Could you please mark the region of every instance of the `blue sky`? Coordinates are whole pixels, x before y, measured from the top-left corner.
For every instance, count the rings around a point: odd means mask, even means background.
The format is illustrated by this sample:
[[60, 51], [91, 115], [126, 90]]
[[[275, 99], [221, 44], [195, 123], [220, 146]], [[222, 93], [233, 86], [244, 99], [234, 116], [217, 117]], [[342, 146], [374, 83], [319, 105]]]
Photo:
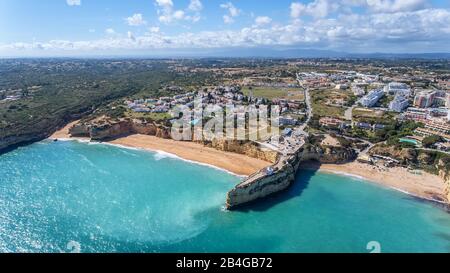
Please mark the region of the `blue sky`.
[[233, 0], [69, 0], [0, 0], [0, 56], [82, 55], [97, 54], [151, 54], [158, 51], [175, 52], [182, 50], [197, 51], [230, 48], [307, 48], [353, 52], [450, 52], [450, 5], [448, 0], [279, 0]]

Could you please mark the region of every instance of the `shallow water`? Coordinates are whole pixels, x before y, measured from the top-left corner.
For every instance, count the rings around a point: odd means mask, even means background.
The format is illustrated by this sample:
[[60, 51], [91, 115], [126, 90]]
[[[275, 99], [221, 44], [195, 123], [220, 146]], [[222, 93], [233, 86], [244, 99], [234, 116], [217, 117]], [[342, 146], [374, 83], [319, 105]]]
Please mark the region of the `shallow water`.
[[68, 252], [72, 250], [85, 252], [368, 252], [367, 243], [375, 241], [380, 244], [382, 252], [450, 252], [450, 215], [432, 204], [420, 201], [407, 195], [354, 178], [311, 171], [301, 171], [294, 186], [290, 190], [236, 212], [227, 212], [222, 209], [227, 191], [239, 182], [240, 178], [216, 169], [183, 161], [167, 154], [120, 148], [109, 145], [43, 141], [0, 156], [0, 252]]

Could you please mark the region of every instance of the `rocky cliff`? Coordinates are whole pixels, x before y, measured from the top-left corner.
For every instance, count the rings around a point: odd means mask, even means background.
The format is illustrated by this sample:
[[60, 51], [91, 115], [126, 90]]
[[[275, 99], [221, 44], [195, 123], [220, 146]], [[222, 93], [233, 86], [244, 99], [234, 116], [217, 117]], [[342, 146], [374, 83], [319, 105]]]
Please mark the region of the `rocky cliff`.
[[[69, 131], [72, 137], [88, 137], [96, 141], [101, 141], [108, 140], [130, 134], [139, 134], [156, 136], [160, 138], [171, 139], [170, 128], [163, 124], [158, 124], [154, 122], [147, 122], [136, 119], [125, 119], [115, 120], [103, 117], [99, 119], [79, 123], [73, 126]], [[245, 141], [219, 139], [215, 139], [212, 141], [197, 141], [197, 143], [219, 150], [228, 152], [232, 152], [274, 163], [277, 159], [277, 152], [270, 150], [260, 149], [257, 144], [251, 142]]]
[[289, 156], [281, 156], [273, 166], [273, 173], [269, 174], [264, 169], [254, 174], [244, 181], [228, 192], [226, 204], [227, 209], [231, 210], [255, 200], [263, 198], [277, 192], [279, 192], [289, 187], [295, 180], [295, 175], [301, 158], [296, 154]]
[[206, 146], [214, 148], [218, 150], [246, 155], [250, 157], [260, 159], [269, 162], [275, 163], [278, 157], [278, 153], [275, 151], [266, 149], [262, 149], [256, 144], [252, 142], [246, 141], [229, 140], [221, 139], [215, 139], [211, 141], [202, 141], [201, 143]]
[[139, 120], [124, 119], [114, 120], [104, 118], [87, 122], [83, 122], [75, 125], [68, 132], [74, 137], [90, 137], [92, 140], [101, 141], [112, 139], [126, 135], [133, 134], [138, 134], [151, 135], [163, 138], [170, 138], [170, 128], [154, 122], [146, 122]]
[[271, 171], [267, 170], [262, 170], [250, 176], [244, 181], [228, 192], [226, 205], [227, 209], [234, 209], [248, 203], [268, 196], [274, 193], [282, 191], [288, 188], [295, 180], [295, 176], [301, 163], [306, 161], [315, 160], [325, 163], [344, 163], [355, 159], [356, 155], [353, 150], [340, 147], [318, 146], [306, 144], [296, 152], [290, 155], [279, 156]]
[[447, 161], [449, 160], [444, 159], [440, 159], [438, 163], [437, 167], [439, 170], [439, 176], [443, 179], [446, 186], [445, 195], [447, 198], [447, 202], [450, 203], [450, 173], [449, 168], [450, 162]]

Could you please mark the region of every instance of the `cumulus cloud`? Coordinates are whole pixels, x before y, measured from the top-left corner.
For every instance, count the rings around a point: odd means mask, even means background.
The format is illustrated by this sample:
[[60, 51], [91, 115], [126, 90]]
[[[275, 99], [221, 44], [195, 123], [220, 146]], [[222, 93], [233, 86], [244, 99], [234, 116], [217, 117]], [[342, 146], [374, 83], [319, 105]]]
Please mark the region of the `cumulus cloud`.
[[133, 33], [129, 31], [128, 30], [127, 35], [128, 39], [133, 40], [131, 41], [136, 41], [136, 39]]
[[[121, 34], [115, 32], [112, 28], [105, 31], [109, 35], [103, 39], [88, 41], [69, 41], [55, 40], [38, 43], [24, 43], [20, 42], [0, 45], [0, 52], [15, 50], [71, 51], [75, 52], [107, 50], [174, 49], [195, 49], [232, 47], [285, 46], [343, 50], [376, 51], [391, 52], [421, 48], [420, 52], [433, 49], [447, 51], [450, 40], [450, 9], [433, 9], [429, 8], [409, 11], [389, 12], [373, 12], [357, 14], [343, 14], [331, 17], [320, 17], [314, 20], [293, 20], [286, 24], [271, 24], [271, 18], [264, 16], [257, 17], [254, 24], [239, 30], [225, 31], [182, 32], [177, 34], [167, 35], [161, 32], [158, 26], [151, 27], [145, 35], [135, 36], [132, 32]], [[176, 15], [173, 11], [173, 17], [182, 17], [182, 14]], [[300, 14], [294, 18], [302, 15], [305, 10], [301, 10]]]
[[81, 4], [81, 0], [66, 0], [66, 3], [70, 6], [80, 6]]
[[144, 19], [142, 14], [138, 13], [126, 18], [127, 25], [128, 24], [130, 26], [139, 26], [147, 24], [147, 23]]
[[188, 9], [192, 11], [197, 12], [201, 11], [203, 8], [203, 6], [200, 0], [191, 0], [189, 5], [188, 8]]
[[184, 10], [178, 9], [174, 9], [174, 5], [172, 0], [155, 0], [155, 4], [157, 7], [158, 20], [163, 23], [168, 24], [183, 20], [194, 22], [200, 21], [200, 12], [203, 7], [200, 0], [191, 0], [189, 6]]
[[321, 18], [325, 18], [334, 12], [339, 11], [347, 13], [351, 13], [353, 7], [359, 7], [364, 9], [369, 13], [391, 13], [413, 11], [424, 9], [427, 3], [427, 0], [314, 0], [308, 3], [292, 2], [290, 8], [290, 14], [292, 18], [297, 19], [303, 16], [310, 16], [316, 19]]
[[160, 28], [156, 26], [152, 27], [150, 27], [149, 30], [151, 33], [158, 33], [160, 30]]
[[413, 11], [425, 8], [426, 0], [367, 0], [366, 3], [371, 10], [375, 12], [383, 12], [392, 13], [394, 12]]
[[291, 18], [298, 18], [303, 15], [307, 15], [316, 18], [323, 18], [328, 16], [332, 12], [337, 10], [340, 6], [339, 1], [321, 0], [316, 0], [307, 4], [305, 4], [296, 2], [292, 3], [290, 7], [291, 11]]
[[241, 10], [235, 7], [232, 2], [226, 2], [228, 3], [221, 4], [220, 7], [227, 10], [229, 14], [225, 14], [223, 17], [224, 23], [229, 24], [233, 23], [234, 21], [234, 17], [240, 16]]
[[259, 16], [255, 18], [255, 24], [259, 26], [270, 24], [272, 21], [272, 19], [270, 17], [266, 16]]
[[112, 35], [116, 33], [114, 29], [113, 28], [109, 28], [105, 30], [106, 33], [110, 35]]

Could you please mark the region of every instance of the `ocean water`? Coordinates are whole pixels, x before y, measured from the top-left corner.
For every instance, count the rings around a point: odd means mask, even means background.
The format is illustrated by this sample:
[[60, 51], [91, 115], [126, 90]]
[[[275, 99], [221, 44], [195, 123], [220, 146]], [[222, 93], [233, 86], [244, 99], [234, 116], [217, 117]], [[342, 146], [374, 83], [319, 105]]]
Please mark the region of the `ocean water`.
[[418, 200], [407, 195], [350, 177], [306, 171], [300, 173], [294, 186], [287, 191], [238, 211], [228, 212], [222, 209], [227, 191], [239, 182], [240, 178], [220, 170], [183, 161], [167, 154], [120, 148], [109, 145], [68, 142], [43, 141], [0, 156], [0, 252], [235, 252], [369, 252], [368, 245], [376, 245], [383, 252], [450, 252], [450, 214], [432, 204]]

